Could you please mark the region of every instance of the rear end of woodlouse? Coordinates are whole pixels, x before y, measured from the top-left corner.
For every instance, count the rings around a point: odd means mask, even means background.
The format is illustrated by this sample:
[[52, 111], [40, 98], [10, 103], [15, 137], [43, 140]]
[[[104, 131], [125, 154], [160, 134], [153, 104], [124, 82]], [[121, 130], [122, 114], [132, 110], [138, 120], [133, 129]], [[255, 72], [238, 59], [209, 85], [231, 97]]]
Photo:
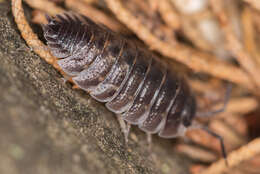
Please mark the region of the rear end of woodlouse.
[[[166, 64], [150, 52], [142, 48], [138, 48], [134, 43], [115, 33], [103, 26], [97, 25], [88, 18], [80, 15], [70, 13], [66, 13], [53, 18], [47, 17], [49, 23], [43, 26], [45, 38], [52, 54], [58, 58], [57, 62], [62, 71], [66, 73], [78, 87], [86, 91], [95, 99], [101, 102], [105, 102], [106, 107], [128, 123], [137, 126], [147, 133], [152, 134], [156, 133], [160, 136], [166, 138], [171, 138], [183, 135], [188, 128], [194, 127], [192, 123], [197, 110], [196, 101], [185, 79]], [[201, 127], [206, 131], [220, 140], [224, 157], [226, 156], [222, 138], [202, 125]]]

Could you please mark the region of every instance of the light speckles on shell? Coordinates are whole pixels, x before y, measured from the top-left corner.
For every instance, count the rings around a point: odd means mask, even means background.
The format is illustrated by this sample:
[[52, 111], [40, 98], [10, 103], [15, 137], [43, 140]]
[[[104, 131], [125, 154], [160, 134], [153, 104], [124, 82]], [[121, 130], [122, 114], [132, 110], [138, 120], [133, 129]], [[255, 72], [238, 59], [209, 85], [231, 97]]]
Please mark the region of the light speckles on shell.
[[124, 120], [132, 124], [137, 124], [143, 131], [151, 133], [157, 133], [161, 136], [169, 138], [177, 136], [184, 130], [183, 127], [188, 127], [191, 123], [196, 111], [196, 103], [184, 79], [156, 57], [148, 51], [142, 48], [137, 48], [133, 42], [129, 41], [107, 29], [94, 23], [88, 18], [68, 13], [49, 19], [49, 23], [44, 28], [44, 35], [51, 50], [54, 50], [59, 59], [58, 63], [61, 68], [68, 76], [72, 77], [73, 82], [80, 88], [90, 93], [92, 97], [101, 102], [106, 102], [106, 107], [115, 113], [121, 115]]

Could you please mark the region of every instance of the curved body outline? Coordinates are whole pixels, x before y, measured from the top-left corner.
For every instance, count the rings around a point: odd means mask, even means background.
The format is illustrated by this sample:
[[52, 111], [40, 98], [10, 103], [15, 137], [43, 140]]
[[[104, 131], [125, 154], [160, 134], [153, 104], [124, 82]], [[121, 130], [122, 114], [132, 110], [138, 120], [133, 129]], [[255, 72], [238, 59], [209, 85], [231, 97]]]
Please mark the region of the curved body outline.
[[101, 102], [105, 102], [108, 109], [122, 117], [127, 122], [134, 125], [138, 125], [140, 129], [148, 133], [158, 133], [159, 137], [170, 138], [183, 135], [185, 131], [192, 123], [197, 108], [195, 99], [185, 79], [150, 52], [142, 48], [137, 48], [134, 43], [104, 27], [96, 24], [86, 17], [79, 15], [68, 13], [51, 18], [48, 18], [48, 24], [44, 26], [44, 35], [53, 55], [57, 57], [59, 66], [68, 76], [72, 77], [73, 82], [80, 88], [88, 92], [92, 97]]

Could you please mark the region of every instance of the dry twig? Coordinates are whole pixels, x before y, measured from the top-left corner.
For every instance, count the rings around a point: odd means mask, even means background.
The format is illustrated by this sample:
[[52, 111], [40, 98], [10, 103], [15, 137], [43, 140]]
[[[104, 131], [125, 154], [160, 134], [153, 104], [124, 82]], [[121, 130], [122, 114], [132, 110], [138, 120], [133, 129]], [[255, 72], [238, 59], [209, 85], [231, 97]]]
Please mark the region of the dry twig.
[[98, 0], [83, 0], [85, 3], [92, 4], [98, 3]]
[[250, 4], [250, 5], [258, 10], [260, 10], [260, 4], [259, 0], [243, 0], [246, 2]]
[[68, 8], [78, 12], [86, 16], [87, 16], [96, 22], [99, 23], [103, 24], [112, 30], [116, 32], [120, 32], [125, 34], [129, 34], [130, 32], [128, 29], [119, 22], [111, 17], [111, 16], [106, 15], [105, 13], [90, 5], [80, 0], [74, 1], [76, 0], [65, 0], [65, 3]]
[[200, 174], [220, 174], [224, 172], [228, 171], [228, 169], [232, 168], [237, 166], [244, 161], [250, 160], [251, 159], [260, 153], [260, 139], [258, 138], [257, 138], [246, 145], [235, 151], [230, 154], [227, 158], [229, 165], [227, 166], [224, 160], [224, 159], [219, 160], [218, 162], [214, 163], [208, 168], [201, 172]]
[[136, 0], [132, 0], [130, 1], [126, 1], [125, 5], [126, 5], [129, 11], [133, 14], [135, 14], [142, 25], [145, 25], [149, 30], [154, 35], [159, 39], [164, 42], [170, 43], [174, 45], [175, 45], [176, 41], [175, 35], [171, 28], [170, 28], [164, 24], [159, 16], [157, 15], [155, 10], [147, 8], [147, 3], [151, 2], [149, 1], [142, 1]]
[[38, 9], [47, 13], [50, 15], [55, 15], [59, 13], [63, 13], [65, 10], [60, 7], [59, 7], [53, 2], [46, 0], [25, 0], [25, 2], [29, 4], [32, 7], [36, 9]]
[[[259, 107], [259, 103], [258, 102], [255, 98], [251, 97], [233, 97], [235, 98], [231, 98], [228, 103], [226, 110], [225, 108], [225, 113], [221, 113], [215, 116], [218, 118], [223, 118], [227, 116], [227, 114], [239, 114], [241, 115], [246, 114], [255, 110]], [[214, 105], [215, 106], [210, 109], [215, 109], [220, 108], [223, 106], [223, 102], [221, 101], [222, 102], [218, 102], [218, 104]]]
[[260, 76], [260, 71], [259, 67], [257, 67], [255, 63], [249, 54], [248, 54], [239, 40], [236, 36], [231, 26], [231, 23], [228, 18], [223, 8], [224, 7], [223, 2], [222, 0], [214, 1], [216, 0], [211, 0], [211, 6], [213, 10], [217, 16], [219, 20], [224, 33], [225, 33], [226, 38], [228, 43], [227, 47], [232, 53], [232, 54], [236, 56], [236, 58], [240, 64], [250, 75], [250, 76], [254, 81], [259, 88], [260, 86], [260, 79], [259, 74]]
[[[233, 128], [229, 125], [223, 120], [217, 119], [213, 120], [209, 123], [209, 128], [210, 128], [215, 132], [216, 132], [224, 138], [225, 142], [225, 145], [228, 152], [232, 151], [232, 150], [237, 148], [244, 144], [246, 144], [247, 140], [247, 138], [246, 136], [242, 136]], [[219, 145], [218, 147], [220, 147]]]
[[190, 157], [196, 160], [199, 160], [203, 162], [212, 162], [217, 160], [217, 156], [214, 152], [200, 148], [201, 147], [196, 147], [192, 145], [182, 144], [178, 144], [176, 148], [177, 148], [178, 151], [183, 153], [185, 154], [189, 154]]
[[180, 29], [181, 21], [180, 23], [180, 18], [179, 16], [173, 7], [170, 1], [168, 0], [164, 0], [160, 1], [156, 0], [158, 5], [158, 9], [162, 17], [166, 24], [172, 28], [173, 30], [177, 30]]
[[214, 50], [214, 46], [206, 40], [203, 37], [203, 33], [199, 30], [198, 29], [197, 23], [200, 22], [201, 22], [202, 18], [198, 19], [195, 21], [188, 16], [182, 16], [182, 29], [186, 37], [198, 48], [204, 51], [213, 52]]
[[[240, 97], [238, 98], [234, 98], [230, 99], [230, 100], [227, 107], [226, 111], [225, 111], [227, 114], [230, 113], [245, 114], [251, 112], [255, 110], [259, 107], [258, 101], [252, 97]], [[218, 107], [219, 109], [220, 105], [219, 105], [215, 107]]]
[[126, 9], [120, 0], [105, 0], [108, 6], [114, 13], [118, 18], [121, 21], [131, 29], [144, 41], [153, 49], [156, 50], [165, 56], [172, 58], [183, 63], [195, 71], [200, 72], [205, 72], [212, 75], [223, 79], [228, 80], [241, 85], [250, 89], [253, 90], [254, 88], [247, 74], [237, 67], [219, 60], [215, 57], [206, 53], [199, 51], [187, 46], [180, 43], [173, 45], [163, 42], [159, 39], [154, 36], [138, 19], [138, 18], [131, 14], [128, 9]]
[[38, 38], [38, 37], [33, 31], [26, 20], [25, 16], [24, 15], [24, 11], [22, 7], [22, 3], [21, 0], [12, 0], [12, 12], [15, 19], [15, 21], [20, 31], [22, 36], [30, 48], [32, 48], [34, 52], [38, 54], [41, 57], [47, 62], [51, 64], [53, 64], [55, 60], [55, 59], [51, 54], [46, 45], [43, 44]]
[[190, 172], [191, 174], [195, 174], [199, 173], [204, 170], [205, 170], [206, 166], [204, 165], [199, 164], [195, 164], [190, 167]]
[[[241, 145], [245, 144], [246, 141], [245, 138], [234, 129], [227, 124], [224, 120], [214, 119], [216, 120], [211, 120], [209, 123], [209, 128], [213, 130], [224, 138], [225, 142], [225, 145], [228, 152], [236, 148]], [[214, 137], [213, 137], [206, 132], [202, 130], [198, 129], [199, 130], [192, 130], [187, 132], [186, 136], [192, 140], [192, 141], [201, 145], [208, 148], [218, 152], [218, 154], [221, 154], [221, 150], [220, 148], [219, 141]]]
[[255, 60], [258, 64], [259, 66], [260, 64], [260, 54], [257, 47], [256, 38], [256, 33], [254, 24], [253, 17], [252, 9], [247, 6], [246, 6], [243, 11], [242, 15], [242, 19], [244, 35], [244, 43], [245, 47], [247, 50]]
[[35, 10], [33, 11], [32, 12], [32, 20], [30, 20], [34, 23], [39, 24], [47, 24], [47, 20], [45, 16], [45, 13], [40, 10]]

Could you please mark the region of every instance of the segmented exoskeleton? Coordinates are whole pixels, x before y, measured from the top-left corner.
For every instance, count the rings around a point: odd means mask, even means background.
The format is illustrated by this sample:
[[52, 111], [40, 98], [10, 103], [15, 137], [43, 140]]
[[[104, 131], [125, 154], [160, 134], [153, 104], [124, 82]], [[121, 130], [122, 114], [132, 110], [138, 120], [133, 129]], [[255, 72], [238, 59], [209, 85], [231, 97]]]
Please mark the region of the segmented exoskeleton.
[[137, 47], [132, 42], [102, 26], [97, 25], [88, 18], [78, 15], [66, 13], [62, 15], [58, 15], [54, 18], [48, 18], [48, 24], [44, 26], [44, 35], [53, 55], [59, 58], [58, 63], [60, 67], [67, 75], [72, 77], [73, 82], [80, 88], [88, 92], [92, 97], [101, 102], [106, 102], [106, 107], [113, 112], [121, 116], [127, 122], [131, 124], [137, 125], [144, 131], [150, 133], [158, 133], [160, 137], [165, 137], [169, 138], [181, 135], [185, 132], [186, 128], [190, 126], [193, 118], [196, 112], [196, 102], [185, 80], [165, 63], [161, 61], [147, 50]]
[[[78, 87], [86, 91], [95, 99], [101, 102], [105, 102], [107, 108], [118, 115], [121, 120], [125, 120], [128, 124], [137, 125], [144, 131], [149, 134], [153, 134], [158, 133], [159, 137], [170, 138], [183, 135], [188, 128], [201, 128], [220, 140], [223, 157], [226, 158], [226, 154], [222, 137], [210, 130], [205, 126], [198, 124], [192, 124], [197, 110], [196, 101], [185, 79], [164, 62], [160, 60], [148, 50], [136, 46], [136, 44], [117, 34], [105, 27], [95, 23], [88, 18], [81, 15], [70, 13], [66, 13], [52, 18], [47, 16], [48, 24], [43, 26], [45, 38], [52, 54], [58, 58], [57, 62], [61, 70], [67, 74]], [[231, 90], [231, 85], [229, 85], [224, 102], [224, 106], [216, 111], [198, 113], [201, 116], [210, 116], [223, 111], [226, 107]]]
[[104, 27], [96, 24], [86, 17], [69, 13], [66, 13], [52, 18], [48, 17], [48, 24], [44, 26], [44, 35], [53, 55], [59, 58], [58, 63], [60, 67], [68, 76], [72, 77], [73, 82], [80, 88], [88, 92], [92, 97], [101, 102], [105, 102], [108, 109], [120, 116], [127, 122], [134, 125], [138, 125], [143, 131], [154, 134], [158, 133], [160, 137], [171, 138], [177, 136], [182, 135], [191, 124], [196, 112], [196, 101], [184, 78], [178, 74], [164, 62], [160, 60], [150, 52], [142, 48], [139, 48], [132, 42]]

